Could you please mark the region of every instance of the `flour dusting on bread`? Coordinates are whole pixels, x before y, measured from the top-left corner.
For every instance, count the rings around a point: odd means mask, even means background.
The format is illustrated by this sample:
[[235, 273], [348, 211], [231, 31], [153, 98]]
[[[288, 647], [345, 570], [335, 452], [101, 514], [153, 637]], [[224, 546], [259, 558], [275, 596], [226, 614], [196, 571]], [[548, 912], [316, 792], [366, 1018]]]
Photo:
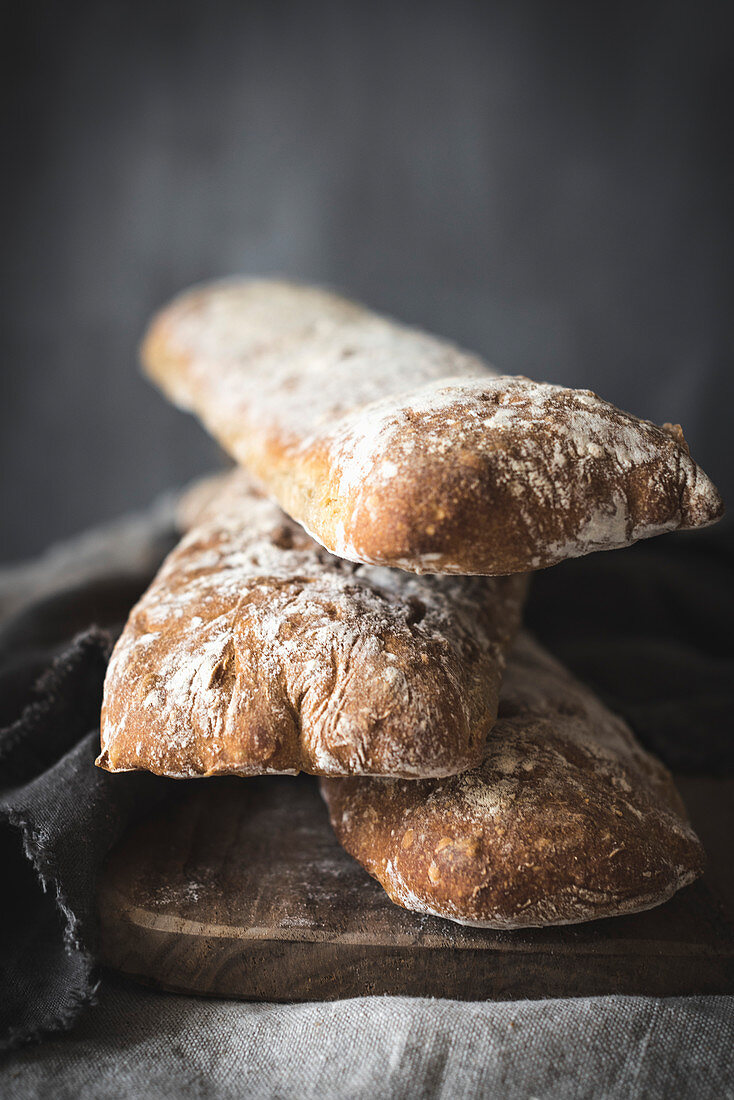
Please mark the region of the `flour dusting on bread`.
[[[329, 468], [339, 472], [334, 495], [348, 503], [350, 526], [340, 523], [331, 550], [351, 560], [382, 560], [381, 552], [373, 559], [369, 547], [357, 541], [359, 531], [377, 527], [394, 482], [401, 486], [414, 479], [433, 485], [449, 480], [458, 466], [467, 465], [470, 477], [463, 479], [462, 510], [476, 515], [483, 501], [487, 513], [476, 524], [477, 544], [481, 538], [481, 524], [491, 527], [493, 510], [501, 500], [519, 537], [505, 552], [501, 572], [516, 572], [520, 563], [536, 569], [599, 549], [613, 549], [682, 526], [712, 522], [719, 499], [677, 437], [660, 427], [626, 414], [589, 392], [503, 376], [495, 378], [434, 382], [413, 393], [383, 400], [338, 422], [324, 442]], [[483, 572], [464, 556], [428, 551], [412, 560], [415, 571]], [[453, 517], [439, 498], [423, 504], [426, 546]], [[397, 564], [411, 568], [411, 558], [401, 555]], [[522, 557], [526, 546], [531, 557]]]

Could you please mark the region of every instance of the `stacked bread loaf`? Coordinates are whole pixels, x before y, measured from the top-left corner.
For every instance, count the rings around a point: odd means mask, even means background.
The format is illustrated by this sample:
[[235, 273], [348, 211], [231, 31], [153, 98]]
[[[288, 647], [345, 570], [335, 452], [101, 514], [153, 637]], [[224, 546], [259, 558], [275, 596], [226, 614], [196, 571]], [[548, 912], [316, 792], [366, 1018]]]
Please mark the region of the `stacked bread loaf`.
[[715, 488], [691, 458], [680, 428], [636, 419], [588, 392], [498, 374], [449, 343], [385, 319], [333, 294], [278, 282], [234, 280], [187, 292], [154, 319], [142, 348], [146, 370], [176, 403], [195, 412], [237, 461], [239, 469], [189, 494], [181, 510], [185, 535], [131, 614], [112, 656], [105, 685], [99, 765], [111, 771], [145, 769], [171, 778], [306, 772], [318, 776], [337, 838], [401, 906], [467, 923], [504, 928], [576, 922], [655, 906], [701, 873], [703, 854], [667, 770], [638, 745], [629, 729], [519, 627], [529, 572], [574, 556], [622, 546], [668, 530], [705, 526], [719, 518], [723, 507]]

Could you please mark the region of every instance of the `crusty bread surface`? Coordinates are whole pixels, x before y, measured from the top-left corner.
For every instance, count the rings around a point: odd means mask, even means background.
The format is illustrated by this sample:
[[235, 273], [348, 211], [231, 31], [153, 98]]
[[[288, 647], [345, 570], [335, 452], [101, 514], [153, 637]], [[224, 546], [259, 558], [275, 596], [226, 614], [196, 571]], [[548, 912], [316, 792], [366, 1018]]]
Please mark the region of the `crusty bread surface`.
[[483, 763], [462, 775], [410, 783], [397, 779], [322, 779], [321, 787], [337, 837], [349, 853], [377, 878], [393, 901], [408, 909], [465, 923], [503, 929], [573, 923], [638, 911], [660, 904], [702, 872], [703, 855], [667, 769], [639, 746], [628, 727], [524, 633], [511, 652], [502, 688], [498, 720], [486, 745]]
[[146, 370], [171, 399], [198, 415], [216, 438], [313, 537], [331, 552], [350, 561], [397, 567], [415, 572], [503, 575], [546, 567], [566, 558], [618, 547], [673, 529], [704, 526], [718, 519], [724, 508], [715, 487], [694, 462], [678, 425], [658, 426], [625, 413], [590, 392], [498, 375], [478, 358], [445, 341], [390, 321], [329, 292], [275, 281], [236, 279], [200, 287], [182, 295], [153, 319], [141, 352]]
[[198, 485], [180, 515], [191, 528], [132, 612], [112, 655], [105, 683], [99, 765], [111, 771], [142, 769], [172, 777], [308, 772], [323, 775], [393, 775], [417, 777], [452, 774], [477, 764], [494, 720], [506, 650], [518, 626], [526, 578], [420, 577], [410, 573], [354, 564], [331, 556], [251, 485], [244, 471], [234, 471], [221, 486]]

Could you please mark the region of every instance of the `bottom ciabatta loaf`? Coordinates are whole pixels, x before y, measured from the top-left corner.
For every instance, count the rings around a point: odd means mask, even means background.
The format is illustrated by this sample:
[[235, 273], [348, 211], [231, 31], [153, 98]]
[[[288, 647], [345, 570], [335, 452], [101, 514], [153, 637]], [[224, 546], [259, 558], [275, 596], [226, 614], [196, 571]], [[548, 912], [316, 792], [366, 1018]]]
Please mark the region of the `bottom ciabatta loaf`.
[[482, 765], [455, 777], [417, 781], [354, 778], [321, 780], [321, 788], [339, 842], [380, 882], [392, 900], [407, 909], [470, 924], [505, 929], [573, 923], [639, 911], [660, 904], [702, 872], [704, 856], [667, 769], [639, 746], [629, 728], [527, 635], [521, 635], [510, 658], [500, 698], [499, 719], [489, 739]]

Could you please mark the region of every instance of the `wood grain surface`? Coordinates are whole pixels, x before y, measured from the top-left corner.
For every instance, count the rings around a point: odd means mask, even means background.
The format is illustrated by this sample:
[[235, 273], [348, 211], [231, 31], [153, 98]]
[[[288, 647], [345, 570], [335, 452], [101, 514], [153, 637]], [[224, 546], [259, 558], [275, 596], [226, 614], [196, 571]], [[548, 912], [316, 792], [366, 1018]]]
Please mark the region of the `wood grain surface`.
[[326, 1000], [365, 994], [413, 994], [468, 999], [512, 999], [623, 993], [670, 995], [734, 992], [734, 894], [730, 855], [732, 783], [690, 779], [680, 785], [710, 858], [706, 876], [658, 909], [636, 915], [561, 928], [498, 932], [463, 927], [437, 918], [416, 916], [393, 905], [376, 882], [340, 848], [331, 832], [315, 781], [307, 777], [244, 780], [228, 779], [186, 784], [158, 815], [127, 836], [111, 857], [99, 890], [102, 952], [104, 963], [135, 979], [169, 990], [269, 1001]]

